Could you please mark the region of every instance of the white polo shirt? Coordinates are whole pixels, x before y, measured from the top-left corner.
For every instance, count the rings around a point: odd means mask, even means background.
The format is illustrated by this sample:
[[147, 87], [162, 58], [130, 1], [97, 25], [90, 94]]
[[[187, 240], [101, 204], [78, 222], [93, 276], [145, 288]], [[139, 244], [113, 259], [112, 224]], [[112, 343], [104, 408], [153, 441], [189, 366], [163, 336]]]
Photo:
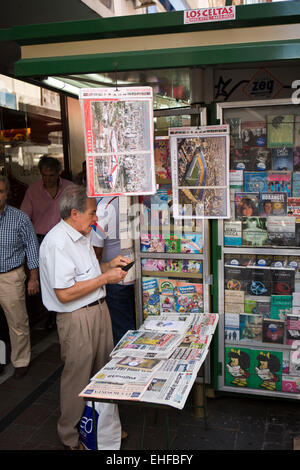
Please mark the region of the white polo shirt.
[[75, 300], [65, 303], [61, 303], [56, 296], [54, 289], [61, 289], [71, 287], [77, 282], [93, 279], [101, 274], [100, 267], [93, 248], [91, 244], [89, 235], [85, 236], [80, 233], [62, 219], [56, 226], [51, 229], [44, 239], [40, 247], [40, 276], [42, 296], [43, 303], [49, 311], [62, 312], [71, 312], [87, 305], [101, 298], [105, 297], [106, 293], [105, 287], [101, 287], [87, 295]]

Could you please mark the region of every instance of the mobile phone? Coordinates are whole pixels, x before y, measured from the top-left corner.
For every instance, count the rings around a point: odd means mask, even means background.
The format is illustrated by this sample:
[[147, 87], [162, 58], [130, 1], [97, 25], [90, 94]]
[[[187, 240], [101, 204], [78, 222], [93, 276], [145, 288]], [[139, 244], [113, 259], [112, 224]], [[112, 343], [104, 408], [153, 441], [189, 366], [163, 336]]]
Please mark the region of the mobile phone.
[[136, 261], [133, 261], [129, 263], [125, 266], [123, 266], [120, 268], [124, 271], [127, 271], [132, 267], [135, 262]]

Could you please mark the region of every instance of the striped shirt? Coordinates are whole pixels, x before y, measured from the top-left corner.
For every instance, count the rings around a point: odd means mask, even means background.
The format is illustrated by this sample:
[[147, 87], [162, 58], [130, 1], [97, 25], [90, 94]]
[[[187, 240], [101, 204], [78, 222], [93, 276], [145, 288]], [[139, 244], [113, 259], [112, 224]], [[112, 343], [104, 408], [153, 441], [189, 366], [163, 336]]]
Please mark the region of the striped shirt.
[[0, 273], [4, 273], [23, 265], [26, 257], [28, 268], [31, 270], [39, 267], [39, 248], [35, 232], [32, 224], [28, 216], [20, 210], [8, 205], [6, 205], [0, 216]]

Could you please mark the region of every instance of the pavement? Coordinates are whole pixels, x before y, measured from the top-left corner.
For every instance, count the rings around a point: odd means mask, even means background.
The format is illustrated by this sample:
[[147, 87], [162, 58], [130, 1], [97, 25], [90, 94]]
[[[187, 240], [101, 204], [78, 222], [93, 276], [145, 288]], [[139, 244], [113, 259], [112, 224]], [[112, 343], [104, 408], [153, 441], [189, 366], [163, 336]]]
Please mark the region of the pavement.
[[[167, 414], [169, 427], [169, 450], [167, 445], [166, 424], [166, 411], [160, 408], [156, 414], [154, 408], [136, 403], [119, 405], [119, 409], [122, 426], [128, 433], [128, 437], [122, 441], [121, 450], [126, 451], [126, 455], [131, 455], [131, 451], [141, 450], [141, 437], [145, 429], [142, 449], [152, 452], [156, 451], [176, 453], [183, 452], [212, 451], [241, 450], [290, 451], [300, 449], [300, 406], [297, 400], [266, 398], [214, 392], [207, 399], [207, 425], [194, 407], [191, 393], [184, 410], [169, 409]], [[55, 431], [59, 414], [59, 385], [62, 366], [59, 353], [59, 344], [56, 330], [50, 332], [37, 325], [32, 328], [32, 360], [29, 371], [25, 377], [18, 379], [13, 378], [13, 368], [9, 363], [0, 377], [0, 451], [58, 451], [64, 449]]]

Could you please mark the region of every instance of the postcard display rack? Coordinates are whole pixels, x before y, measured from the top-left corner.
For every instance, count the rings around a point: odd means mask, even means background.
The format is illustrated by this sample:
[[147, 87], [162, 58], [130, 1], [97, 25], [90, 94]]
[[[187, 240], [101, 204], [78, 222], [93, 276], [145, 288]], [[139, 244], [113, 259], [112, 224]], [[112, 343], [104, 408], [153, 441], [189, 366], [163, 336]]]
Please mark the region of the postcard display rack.
[[[136, 243], [136, 253], [137, 267], [140, 271], [137, 275], [137, 301], [138, 311], [142, 313], [142, 321], [149, 317], [170, 312], [187, 313], [193, 313], [210, 312], [210, 286], [211, 282], [209, 252], [209, 224], [207, 219], [199, 218], [179, 219], [173, 217], [174, 204], [172, 188], [171, 161], [170, 143], [171, 133], [181, 132], [183, 128], [173, 128], [169, 136], [156, 134], [154, 143], [156, 180], [159, 184], [155, 195], [139, 197], [140, 205], [140, 243]], [[205, 382], [210, 383], [210, 362], [208, 354], [205, 364]], [[202, 126], [206, 124], [206, 114], [202, 109], [199, 113], [199, 120]], [[181, 110], [181, 113], [188, 115], [191, 110]], [[197, 382], [203, 382], [203, 377], [197, 377]], [[173, 110], [168, 110], [170, 116]], [[179, 110], [175, 110], [177, 116]]]
[[222, 364], [222, 373], [219, 377], [218, 389], [225, 391], [300, 399], [300, 109], [290, 101], [284, 100], [267, 101], [224, 103], [217, 105], [217, 115], [221, 123], [230, 124], [230, 198], [231, 214], [230, 219], [218, 221], [218, 243], [222, 248], [218, 263], [219, 281], [219, 360]]

